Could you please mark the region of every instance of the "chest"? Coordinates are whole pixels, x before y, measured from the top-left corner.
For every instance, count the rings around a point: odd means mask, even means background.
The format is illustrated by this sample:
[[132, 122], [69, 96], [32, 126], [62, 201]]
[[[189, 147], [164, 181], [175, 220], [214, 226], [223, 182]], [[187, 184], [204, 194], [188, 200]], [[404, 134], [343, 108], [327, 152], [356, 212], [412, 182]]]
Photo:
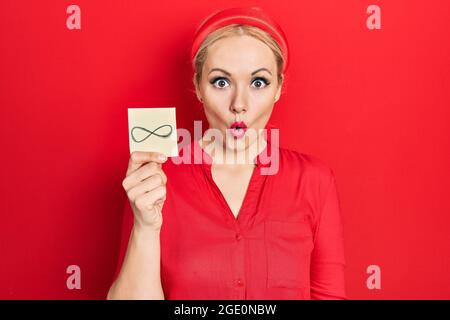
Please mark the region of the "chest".
[[239, 211], [242, 206], [255, 167], [253, 166], [241, 166], [243, 167], [231, 168], [222, 168], [212, 167], [211, 173], [215, 183], [221, 192], [234, 216], [236, 218], [238, 217]]

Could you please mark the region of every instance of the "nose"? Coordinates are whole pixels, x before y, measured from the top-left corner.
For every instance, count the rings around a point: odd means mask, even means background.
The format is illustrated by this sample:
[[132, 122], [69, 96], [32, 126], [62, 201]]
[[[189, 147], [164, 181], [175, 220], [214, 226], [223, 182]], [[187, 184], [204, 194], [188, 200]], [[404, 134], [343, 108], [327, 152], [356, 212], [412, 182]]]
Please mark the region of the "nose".
[[248, 104], [247, 93], [245, 89], [246, 88], [237, 88], [234, 95], [230, 108], [233, 113], [239, 113], [246, 112], [248, 108]]

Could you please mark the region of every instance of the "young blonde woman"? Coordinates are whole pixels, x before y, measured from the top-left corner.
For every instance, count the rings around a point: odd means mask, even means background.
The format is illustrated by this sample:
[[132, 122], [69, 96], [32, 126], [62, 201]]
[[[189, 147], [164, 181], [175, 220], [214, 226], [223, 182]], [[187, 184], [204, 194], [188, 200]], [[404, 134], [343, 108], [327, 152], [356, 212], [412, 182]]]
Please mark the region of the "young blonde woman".
[[[337, 190], [333, 171], [322, 161], [314, 156], [278, 147], [264, 130], [274, 107], [280, 96], [289, 57], [286, 37], [279, 26], [261, 8], [228, 8], [208, 16], [198, 28], [192, 47], [192, 64], [194, 68], [194, 84], [197, 97], [202, 103], [210, 129], [223, 134], [224, 139], [212, 139], [206, 133], [201, 139], [192, 141], [180, 150], [180, 157], [168, 159], [156, 153], [134, 152], [131, 156], [123, 186], [128, 196], [130, 205], [125, 213], [121, 251], [115, 280], [108, 293], [108, 299], [345, 299], [343, 230]], [[237, 156], [245, 154], [247, 162], [224, 162], [219, 156], [225, 153]], [[272, 150], [270, 157], [262, 157], [268, 150]], [[178, 161], [182, 157], [191, 161]]]

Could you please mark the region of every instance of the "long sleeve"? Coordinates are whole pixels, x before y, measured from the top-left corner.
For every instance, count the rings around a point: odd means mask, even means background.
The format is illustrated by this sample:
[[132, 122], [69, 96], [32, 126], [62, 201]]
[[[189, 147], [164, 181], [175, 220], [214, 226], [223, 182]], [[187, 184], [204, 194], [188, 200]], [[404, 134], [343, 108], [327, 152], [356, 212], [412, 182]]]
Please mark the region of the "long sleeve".
[[333, 171], [330, 168], [330, 176], [327, 191], [321, 205], [322, 207], [316, 228], [314, 243], [314, 248], [312, 253], [310, 275], [311, 291], [311, 299], [340, 299], [347, 300], [345, 289], [345, 282], [344, 271], [346, 263], [344, 253], [344, 248], [343, 225], [336, 183]]

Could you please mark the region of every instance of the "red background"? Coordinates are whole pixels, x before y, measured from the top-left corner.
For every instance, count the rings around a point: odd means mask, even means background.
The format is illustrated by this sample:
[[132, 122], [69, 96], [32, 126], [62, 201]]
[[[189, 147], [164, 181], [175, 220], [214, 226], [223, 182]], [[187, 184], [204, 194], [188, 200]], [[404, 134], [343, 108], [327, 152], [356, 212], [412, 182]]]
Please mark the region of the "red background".
[[[111, 283], [119, 248], [122, 213], [127, 200], [121, 185], [129, 159], [127, 107], [176, 106], [178, 126], [192, 129], [194, 119], [205, 119], [193, 92], [188, 57], [191, 37], [199, 20], [217, 8], [249, 4], [261, 6], [280, 22], [289, 39], [292, 58], [283, 95], [273, 113], [270, 123], [279, 127], [282, 146], [313, 154], [328, 162], [336, 174], [346, 234], [347, 289], [350, 299], [450, 298], [450, 232], [450, 170], [449, 115], [450, 5], [448, 1], [352, 1], [143, 1], [26, 1], [2, 0], [0, 4], [1, 49], [0, 54], [1, 152], [0, 251], [0, 299], [104, 299]], [[381, 6], [381, 31], [366, 28], [366, 9], [371, 3]], [[381, 290], [369, 290], [366, 286], [366, 267], [373, 264], [381, 266]], [[66, 9], [72, 3], [81, 7], [81, 30], [67, 30]], [[66, 269], [71, 263], [81, 267], [81, 290], [68, 290]]]

